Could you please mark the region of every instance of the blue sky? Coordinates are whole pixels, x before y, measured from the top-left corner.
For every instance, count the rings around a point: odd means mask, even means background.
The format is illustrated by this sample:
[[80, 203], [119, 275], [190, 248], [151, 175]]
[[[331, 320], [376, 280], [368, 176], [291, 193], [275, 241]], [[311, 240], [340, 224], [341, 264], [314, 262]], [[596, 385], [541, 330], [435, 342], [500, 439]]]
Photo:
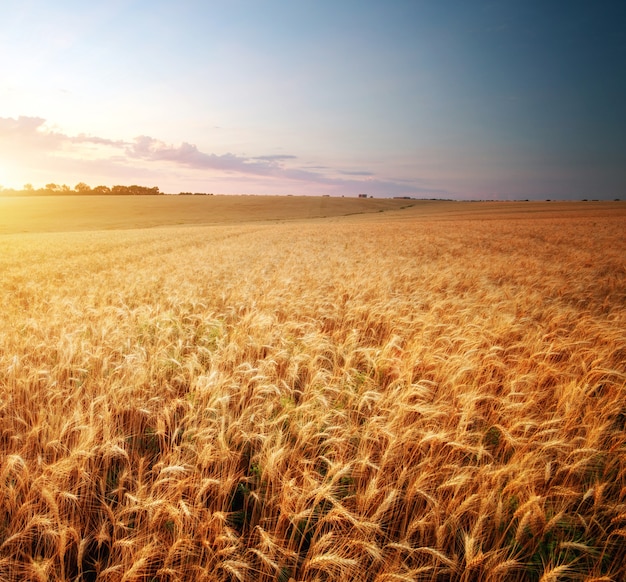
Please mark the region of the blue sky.
[[613, 198], [626, 196], [626, 5], [621, 1], [447, 0], [374, 1], [332, 0], [255, 0], [203, 1], [113, 0], [97, 2], [7, 0], [0, 25], [0, 184], [9, 187], [63, 183], [158, 185], [165, 192], [191, 191], [262, 194], [401, 195], [454, 198]]

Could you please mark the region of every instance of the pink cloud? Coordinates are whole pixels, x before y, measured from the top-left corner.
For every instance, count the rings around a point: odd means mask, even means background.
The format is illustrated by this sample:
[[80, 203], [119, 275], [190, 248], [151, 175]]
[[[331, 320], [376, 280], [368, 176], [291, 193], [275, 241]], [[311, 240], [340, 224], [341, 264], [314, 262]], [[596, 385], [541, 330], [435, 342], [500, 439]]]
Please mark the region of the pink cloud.
[[6, 118], [0, 117], [0, 143], [11, 144], [26, 144], [31, 147], [49, 151], [60, 148], [65, 144], [74, 144], [89, 143], [119, 147], [123, 147], [126, 142], [119, 140], [115, 141], [104, 138], [80, 134], [76, 136], [71, 136], [49, 130], [45, 127], [46, 119], [38, 117], [20, 116], [16, 118]]
[[264, 175], [272, 175], [275, 171], [280, 169], [280, 162], [286, 159], [292, 159], [296, 156], [261, 156], [252, 158], [240, 156], [230, 153], [220, 155], [201, 152], [196, 145], [184, 142], [178, 147], [173, 146], [148, 136], [138, 136], [126, 151], [129, 156], [151, 161], [167, 161], [187, 166], [196, 169], [207, 169], [247, 174]]

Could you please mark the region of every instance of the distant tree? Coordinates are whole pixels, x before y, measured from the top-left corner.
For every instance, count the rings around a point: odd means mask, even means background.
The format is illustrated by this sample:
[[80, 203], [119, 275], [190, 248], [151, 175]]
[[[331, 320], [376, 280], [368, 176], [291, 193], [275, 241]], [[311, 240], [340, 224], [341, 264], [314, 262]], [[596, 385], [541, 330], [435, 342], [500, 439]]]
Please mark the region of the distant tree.
[[148, 187], [137, 185], [123, 186], [125, 185], [115, 185], [111, 188], [104, 186], [98, 186], [91, 190], [92, 193], [97, 194], [127, 195], [156, 195], [161, 194], [159, 187]]
[[77, 193], [82, 194], [87, 194], [91, 193], [92, 190], [90, 186], [83, 182], [79, 182], [79, 183], [75, 185], [74, 189]]
[[128, 194], [128, 187], [121, 185], [114, 185], [111, 189], [111, 194], [116, 195], [121, 195]]
[[159, 187], [148, 187], [136, 185], [132, 185], [127, 187], [127, 193], [133, 195], [156, 195], [160, 194]]
[[26, 183], [23, 188], [24, 191], [28, 192], [32, 192], [34, 189], [32, 184], [30, 183]]
[[50, 184], [46, 184], [45, 189], [51, 192], [55, 192], [58, 188], [57, 184], [53, 183], [48, 183]]
[[63, 184], [59, 189], [61, 193], [66, 194], [72, 193], [71, 192], [71, 190], [69, 186], [65, 184]]

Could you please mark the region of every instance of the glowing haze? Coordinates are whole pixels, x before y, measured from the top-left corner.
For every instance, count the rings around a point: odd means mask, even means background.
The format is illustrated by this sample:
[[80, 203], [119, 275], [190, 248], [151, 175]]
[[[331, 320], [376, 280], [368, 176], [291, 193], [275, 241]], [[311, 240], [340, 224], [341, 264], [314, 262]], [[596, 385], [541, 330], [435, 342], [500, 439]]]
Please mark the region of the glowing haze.
[[39, 188], [47, 183], [103, 185], [126, 184], [156, 185], [164, 192], [194, 191], [219, 193], [405, 196], [448, 198], [611, 198], [626, 196], [626, 39], [626, 6], [623, 1], [445, 0], [250, 0], [206, 1], [110, 0], [106, 2], [9, 0], [3, 5], [0, 31], [0, 186], [18, 188], [29, 182]]

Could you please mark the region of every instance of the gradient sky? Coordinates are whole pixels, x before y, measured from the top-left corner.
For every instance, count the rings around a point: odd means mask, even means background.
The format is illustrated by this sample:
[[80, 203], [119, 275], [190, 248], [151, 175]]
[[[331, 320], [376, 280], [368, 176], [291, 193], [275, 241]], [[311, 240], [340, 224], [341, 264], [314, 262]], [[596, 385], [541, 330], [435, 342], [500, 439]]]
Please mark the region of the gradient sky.
[[163, 192], [195, 191], [220, 193], [409, 196], [435, 198], [626, 198], [626, 2], [622, 0], [204, 0], [55, 0], [3, 0], [0, 21], [0, 185], [20, 188], [28, 182], [39, 188], [47, 183], [159, 186]]

